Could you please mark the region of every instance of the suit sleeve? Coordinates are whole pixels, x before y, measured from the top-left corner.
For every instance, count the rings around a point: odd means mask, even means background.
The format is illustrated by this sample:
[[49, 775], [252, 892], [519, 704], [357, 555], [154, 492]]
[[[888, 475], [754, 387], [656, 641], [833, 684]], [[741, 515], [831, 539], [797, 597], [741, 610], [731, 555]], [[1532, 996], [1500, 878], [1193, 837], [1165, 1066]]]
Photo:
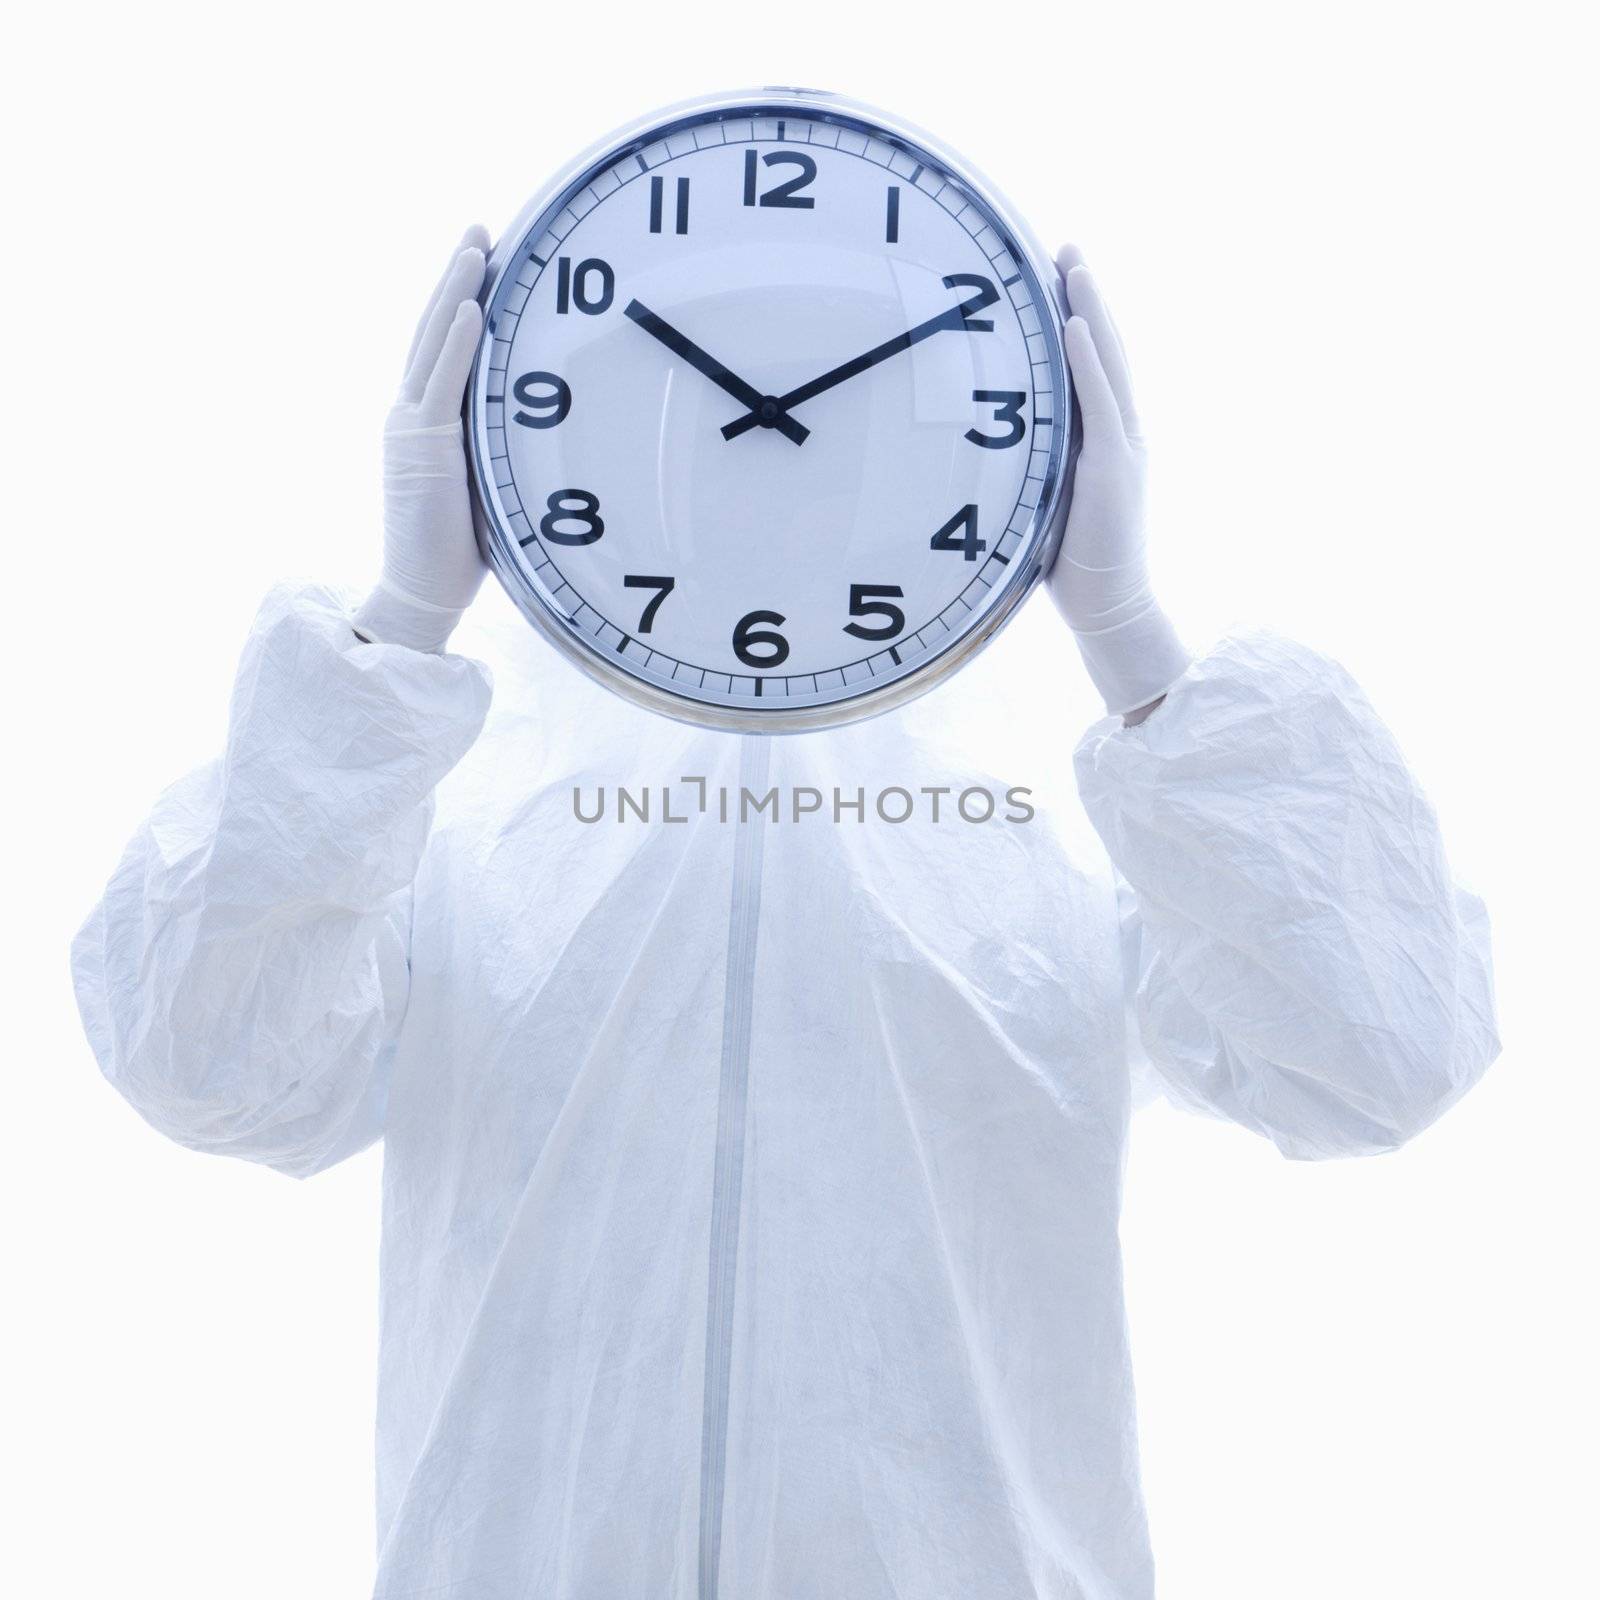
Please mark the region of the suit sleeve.
[[1453, 880], [1434, 813], [1388, 732], [1351, 678], [1332, 661], [1267, 633], [1235, 635], [1192, 666], [1148, 721], [1131, 729], [1112, 718], [1091, 729], [1077, 751], [1078, 779], [1086, 808], [1124, 884], [1125, 950], [1137, 1039], [1170, 1099], [1261, 1132], [1290, 1157], [1309, 1158], [1390, 1151], [1426, 1127], [1472, 1085], [1498, 1053], [1487, 920], [1482, 903]]
[[382, 1133], [388, 1069], [408, 999], [411, 884], [429, 834], [433, 789], [476, 739], [491, 694], [486, 670], [469, 660], [359, 642], [336, 595], [310, 588], [274, 591], [256, 619], [237, 671], [223, 756], [166, 790], [134, 838], [72, 948], [74, 985], [87, 1034], [104, 1075], [154, 1127], [186, 1147], [259, 1161], [296, 1176], [308, 1175], [371, 1143]]

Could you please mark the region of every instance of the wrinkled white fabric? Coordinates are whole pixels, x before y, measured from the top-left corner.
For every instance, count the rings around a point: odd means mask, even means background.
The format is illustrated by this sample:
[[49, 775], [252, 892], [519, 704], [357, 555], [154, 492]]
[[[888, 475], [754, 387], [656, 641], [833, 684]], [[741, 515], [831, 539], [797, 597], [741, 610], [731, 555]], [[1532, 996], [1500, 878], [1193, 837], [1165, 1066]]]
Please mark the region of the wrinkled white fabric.
[[[274, 593], [245, 648], [223, 758], [169, 790], [135, 839], [73, 950], [80, 1006], [102, 1070], [150, 1122], [180, 1142], [306, 1174], [384, 1138], [378, 1596], [647, 1600], [1145, 1600], [1153, 1590], [1138, 1476], [1117, 1232], [1132, 1065], [1143, 1051], [1175, 1098], [1257, 1129], [1294, 1157], [1370, 1152], [1398, 1146], [1462, 1093], [1496, 1052], [1484, 914], [1451, 883], [1431, 810], [1359, 690], [1328, 660], [1266, 634], [1239, 635], [1196, 662], [1140, 727], [1100, 722], [1077, 753], [1082, 795], [1110, 856], [1069, 861], [1049, 820], [986, 823], [882, 822], [870, 798], [885, 787], [1006, 785], [929, 753], [914, 709], [833, 733], [769, 740], [710, 734], [638, 713], [561, 664], [522, 624], [498, 657], [493, 714], [486, 672], [466, 659], [357, 642], [339, 596], [308, 588]], [[721, 821], [715, 796], [740, 786], [867, 791], [866, 815]], [[620, 785], [674, 788], [685, 822], [580, 822], [573, 809]], [[704, 779], [710, 811], [685, 806], [684, 776]]]

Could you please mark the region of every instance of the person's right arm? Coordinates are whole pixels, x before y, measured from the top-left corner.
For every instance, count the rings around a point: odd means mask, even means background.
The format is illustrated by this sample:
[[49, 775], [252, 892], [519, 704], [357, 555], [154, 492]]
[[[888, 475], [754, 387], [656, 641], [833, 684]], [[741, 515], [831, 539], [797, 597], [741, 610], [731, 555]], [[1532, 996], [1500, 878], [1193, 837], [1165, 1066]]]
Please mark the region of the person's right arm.
[[458, 409], [482, 322], [475, 299], [483, 277], [485, 240], [469, 233], [425, 311], [385, 435], [385, 576], [354, 619], [330, 591], [279, 589], [262, 606], [238, 669], [223, 756], [167, 790], [137, 834], [73, 946], [73, 977], [86, 1030], [104, 1074], [152, 1125], [189, 1148], [247, 1157], [304, 1177], [365, 1146], [383, 1131], [388, 1066], [408, 1000], [411, 885], [430, 830], [433, 789], [476, 739], [490, 703], [488, 673], [472, 661], [439, 653], [483, 574], [472, 535]]

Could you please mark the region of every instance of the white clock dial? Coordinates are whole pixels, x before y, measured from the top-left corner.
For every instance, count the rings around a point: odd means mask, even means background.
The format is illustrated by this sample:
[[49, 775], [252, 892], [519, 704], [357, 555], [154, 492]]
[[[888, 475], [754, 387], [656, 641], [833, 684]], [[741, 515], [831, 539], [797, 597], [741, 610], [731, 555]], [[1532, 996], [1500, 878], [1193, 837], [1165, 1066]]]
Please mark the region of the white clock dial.
[[1070, 413], [1053, 276], [977, 181], [879, 117], [817, 95], [786, 101], [708, 103], [640, 131], [586, 164], [497, 248], [484, 343], [468, 400], [485, 550], [525, 613], [591, 672], [654, 709], [712, 725], [777, 730], [847, 722], [917, 693], [960, 662], [1005, 619], [1053, 552], [1062, 514]]

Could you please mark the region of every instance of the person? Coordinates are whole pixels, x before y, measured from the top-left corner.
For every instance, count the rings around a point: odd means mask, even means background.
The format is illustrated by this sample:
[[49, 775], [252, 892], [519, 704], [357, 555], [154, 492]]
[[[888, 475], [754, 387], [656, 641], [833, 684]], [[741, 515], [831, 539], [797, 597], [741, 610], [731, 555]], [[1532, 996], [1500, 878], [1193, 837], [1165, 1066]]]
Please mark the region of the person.
[[377, 1596], [850, 1600], [1140, 1600], [1153, 1584], [1138, 1474], [1117, 1235], [1133, 1082], [1150, 1073], [1172, 1099], [1261, 1133], [1294, 1159], [1388, 1152], [1425, 1127], [1471, 1085], [1497, 1052], [1485, 912], [1451, 877], [1433, 811], [1358, 686], [1332, 661], [1265, 631], [1239, 632], [1191, 660], [1153, 595], [1144, 552], [1144, 449], [1119, 336], [1077, 252], [1061, 256], [1084, 438], [1069, 523], [1049, 585], [1109, 711], [1075, 750], [1077, 784], [1105, 854], [1071, 862], [1051, 827], [873, 812], [801, 820], [707, 803], [681, 825], [586, 822], [571, 797], [693, 776], [703, 794], [962, 789], [907, 709], [844, 729], [778, 740], [701, 731], [637, 710], [571, 670], [520, 621], [498, 675], [443, 647], [480, 585], [458, 416], [480, 326], [487, 235], [469, 232], [418, 327], [386, 436], [384, 576], [359, 608], [315, 585], [272, 593], [244, 646], [223, 754], [160, 798], [74, 944], [75, 984], [103, 1074], [159, 1130], [192, 1149], [241, 1156], [303, 1178], [383, 1139]]

